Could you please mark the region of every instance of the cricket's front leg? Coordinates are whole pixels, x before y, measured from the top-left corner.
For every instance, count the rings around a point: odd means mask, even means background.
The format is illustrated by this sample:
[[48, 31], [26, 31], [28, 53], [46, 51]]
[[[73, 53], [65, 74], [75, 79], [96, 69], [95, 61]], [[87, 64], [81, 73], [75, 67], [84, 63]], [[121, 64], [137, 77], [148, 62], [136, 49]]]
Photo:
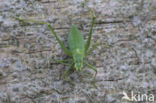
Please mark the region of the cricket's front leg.
[[66, 71], [64, 72], [64, 76], [65, 80], [69, 81], [73, 86], [75, 85], [73, 81], [68, 77], [70, 76], [67, 76], [74, 63], [73, 61], [68, 67]]
[[94, 86], [94, 87], [98, 88], [97, 87], [95, 83], [95, 81], [97, 73], [97, 69], [93, 66], [84, 61], [84, 65], [85, 63], [88, 67], [96, 72], [92, 81]]
[[64, 77], [66, 77], [72, 67], [74, 63], [73, 61], [68, 67], [66, 71], [64, 73]]
[[72, 61], [72, 59], [69, 59], [65, 60], [55, 60], [55, 62], [51, 62], [55, 64], [56, 63], [58, 63], [66, 65], [71, 65], [68, 63]]
[[85, 63], [88, 67], [96, 72], [94, 76], [95, 79], [97, 74], [97, 69], [93, 66], [84, 61], [84, 65]]

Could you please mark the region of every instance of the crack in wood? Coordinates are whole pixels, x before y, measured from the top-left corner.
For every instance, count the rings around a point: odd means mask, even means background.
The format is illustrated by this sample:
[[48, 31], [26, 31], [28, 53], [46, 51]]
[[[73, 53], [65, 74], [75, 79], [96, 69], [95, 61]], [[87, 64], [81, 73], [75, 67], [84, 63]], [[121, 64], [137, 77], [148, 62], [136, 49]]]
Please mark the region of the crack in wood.
[[104, 21], [98, 20], [100, 21], [95, 22], [95, 24], [110, 24], [121, 23], [132, 22], [129, 20], [116, 20], [108, 21]]

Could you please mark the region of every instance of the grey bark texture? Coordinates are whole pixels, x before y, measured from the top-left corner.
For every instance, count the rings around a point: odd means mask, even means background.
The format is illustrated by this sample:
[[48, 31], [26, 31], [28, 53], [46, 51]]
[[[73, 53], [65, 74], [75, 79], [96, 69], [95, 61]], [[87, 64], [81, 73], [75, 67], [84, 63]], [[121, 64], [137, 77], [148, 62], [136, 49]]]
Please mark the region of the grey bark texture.
[[[91, 15], [86, 7], [82, 5], [84, 0], [0, 0], [0, 103], [130, 103], [138, 103], [139, 101], [138, 96], [135, 99], [131, 98], [132, 92], [137, 95], [147, 94], [148, 98], [144, 98], [140, 103], [156, 103], [152, 99], [152, 94], [156, 98], [156, 0], [88, 0], [86, 5], [94, 10], [97, 16], [93, 32], [93, 36], [91, 42], [91, 47], [97, 43], [102, 44], [90, 54], [85, 60], [97, 68], [98, 72], [96, 79], [97, 89], [91, 83], [94, 71], [85, 66], [81, 72], [73, 72], [68, 76], [71, 82], [63, 78], [63, 73], [69, 66], [57, 63], [56, 60], [64, 59], [64, 60], [69, 58], [62, 50], [60, 46], [46, 25], [42, 25], [31, 23], [21, 23], [13, 17], [24, 17], [22, 18], [44, 21], [51, 23], [60, 38], [67, 47], [67, 38], [70, 26], [72, 23], [77, 25], [86, 39], [88, 35], [91, 24]], [[125, 92], [130, 98], [130, 100], [123, 98]]]

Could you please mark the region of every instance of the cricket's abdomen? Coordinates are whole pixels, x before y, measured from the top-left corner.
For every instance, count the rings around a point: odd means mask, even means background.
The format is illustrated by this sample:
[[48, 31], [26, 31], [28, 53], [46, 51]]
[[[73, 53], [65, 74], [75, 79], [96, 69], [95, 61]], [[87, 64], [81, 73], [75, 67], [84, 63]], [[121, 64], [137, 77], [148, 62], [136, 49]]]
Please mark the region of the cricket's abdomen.
[[72, 53], [72, 54], [74, 61], [76, 70], [81, 70], [83, 66], [84, 53], [85, 53], [84, 39], [81, 33], [75, 25], [72, 25], [70, 29], [70, 31], [68, 37], [68, 42], [70, 50]]

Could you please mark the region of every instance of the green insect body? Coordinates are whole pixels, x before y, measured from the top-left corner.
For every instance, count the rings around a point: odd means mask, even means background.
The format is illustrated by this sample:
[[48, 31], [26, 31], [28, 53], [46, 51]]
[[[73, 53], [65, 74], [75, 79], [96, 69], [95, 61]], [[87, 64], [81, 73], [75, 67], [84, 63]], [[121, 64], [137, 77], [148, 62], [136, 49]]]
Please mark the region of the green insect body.
[[[23, 22], [30, 22], [42, 24], [46, 24], [49, 28], [56, 39], [65, 53], [70, 56], [72, 56], [72, 61], [70, 59], [71, 64], [70, 64], [68, 68], [65, 72], [64, 74], [65, 76], [67, 75], [69, 71], [72, 68], [73, 64], [76, 70], [77, 71], [81, 71], [83, 67], [83, 63], [84, 64], [96, 72], [94, 78], [95, 79], [97, 72], [96, 68], [84, 61], [84, 59], [88, 54], [86, 53], [90, 53], [90, 52], [95, 49], [92, 48], [90, 49], [91, 51], [87, 51], [90, 45], [90, 43], [92, 35], [93, 28], [95, 20], [95, 14], [93, 14], [91, 25], [91, 29], [90, 30], [88, 39], [86, 43], [84, 43], [84, 39], [81, 33], [75, 25], [72, 25], [69, 32], [68, 37], [68, 42], [69, 48], [68, 50], [65, 46], [60, 40], [56, 33], [51, 25], [52, 24], [46, 23], [48, 22], [43, 22], [31, 20], [21, 18], [17, 17], [16, 19], [17, 19]], [[60, 64], [61, 63], [64, 63], [69, 62], [69, 61], [69, 60], [61, 60]]]
[[74, 64], [75, 62], [74, 66], [78, 72], [79, 69], [80, 70], [80, 72], [83, 66], [83, 60], [85, 56], [85, 52], [84, 39], [81, 33], [77, 28], [75, 25], [72, 25], [70, 29], [69, 35], [68, 36], [68, 40], [69, 48], [72, 54], [73, 60], [74, 58]]

